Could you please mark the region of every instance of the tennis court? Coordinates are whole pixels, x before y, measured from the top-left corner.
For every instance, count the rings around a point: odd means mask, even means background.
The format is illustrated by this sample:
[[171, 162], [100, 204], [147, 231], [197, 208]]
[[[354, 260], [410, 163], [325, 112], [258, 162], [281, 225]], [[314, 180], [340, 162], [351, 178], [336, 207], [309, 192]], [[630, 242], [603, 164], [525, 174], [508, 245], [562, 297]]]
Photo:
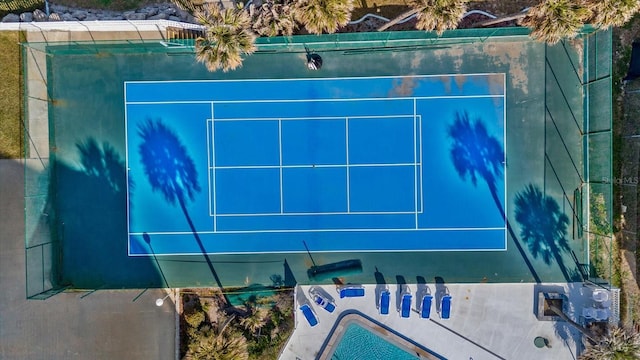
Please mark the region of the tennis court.
[[[29, 296], [47, 296], [64, 288], [124, 288], [271, 285], [333, 281], [309, 277], [313, 266], [362, 264], [347, 275], [350, 283], [374, 284], [383, 273], [387, 283], [421, 283], [438, 276], [449, 282], [559, 282], [580, 280], [593, 255], [606, 256], [605, 245], [590, 247], [593, 213], [610, 225], [612, 210], [610, 139], [610, 32], [584, 33], [581, 38], [552, 46], [530, 40], [527, 28], [459, 30], [442, 37], [422, 31], [359, 33], [260, 39], [259, 51], [246, 58], [240, 70], [211, 73], [195, 61], [192, 47], [166, 47], [157, 41], [28, 43], [25, 59], [41, 59], [27, 72], [28, 85], [47, 83], [46, 93], [28, 91], [29, 115], [47, 121], [28, 128], [30, 140], [49, 139], [43, 148], [28, 149], [27, 164], [34, 171], [25, 173], [25, 237]], [[309, 50], [324, 58], [322, 70], [309, 70], [306, 61]]]
[[476, 186], [459, 175], [458, 156], [474, 161], [487, 158], [487, 154], [458, 154], [455, 143], [482, 141], [454, 129], [469, 124], [496, 144], [495, 155], [505, 166], [505, 74], [487, 74], [239, 80], [125, 82], [126, 151], [129, 255], [168, 255], [201, 253], [200, 241], [207, 253], [305, 252], [305, 244], [315, 252], [506, 250], [505, 202], [506, 174], [503, 170], [490, 186], [481, 182]]

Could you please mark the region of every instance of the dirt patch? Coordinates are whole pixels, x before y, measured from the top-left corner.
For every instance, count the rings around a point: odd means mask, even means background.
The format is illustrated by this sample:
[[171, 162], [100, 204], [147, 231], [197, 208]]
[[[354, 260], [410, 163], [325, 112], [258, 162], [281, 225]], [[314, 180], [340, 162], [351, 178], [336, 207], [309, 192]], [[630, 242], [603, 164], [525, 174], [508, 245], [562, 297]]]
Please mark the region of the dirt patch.
[[400, 80], [394, 80], [393, 87], [389, 92], [388, 97], [403, 97], [412, 95], [417, 84], [416, 83], [415, 78], [411, 77], [404, 77]]
[[563, 309], [563, 299], [545, 299], [544, 303], [543, 314], [545, 316], [558, 316], [555, 311], [552, 310], [552, 306], [559, 309]]
[[473, 1], [468, 4], [468, 10], [477, 9], [482, 10], [490, 13], [496, 16], [504, 16], [520, 12], [524, 9], [537, 5], [540, 1], [538, 0], [490, 0], [486, 1]]

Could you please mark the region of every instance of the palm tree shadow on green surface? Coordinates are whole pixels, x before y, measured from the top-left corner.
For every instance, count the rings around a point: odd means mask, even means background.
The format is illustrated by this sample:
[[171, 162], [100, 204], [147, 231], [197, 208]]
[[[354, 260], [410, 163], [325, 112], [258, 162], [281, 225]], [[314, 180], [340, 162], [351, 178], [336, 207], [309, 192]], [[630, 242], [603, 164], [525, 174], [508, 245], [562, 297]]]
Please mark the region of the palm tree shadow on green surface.
[[113, 146], [105, 142], [100, 146], [94, 138], [89, 138], [86, 142], [75, 144], [80, 154], [81, 158], [80, 162], [83, 167], [86, 174], [93, 177], [100, 177], [104, 179], [114, 191], [119, 192], [124, 190], [120, 184], [120, 179], [126, 178], [124, 162], [120, 158]]
[[149, 119], [138, 126], [138, 134], [142, 140], [139, 150], [145, 174], [154, 192], [158, 190], [169, 205], [179, 205], [186, 219], [196, 241], [219, 288], [223, 289], [222, 284], [205, 249], [186, 207], [186, 202], [194, 200], [195, 194], [201, 190], [198, 184], [198, 176], [194, 161], [189, 155], [186, 148], [181, 142], [175, 132], [168, 127], [159, 119], [155, 120]]
[[[142, 288], [162, 286], [162, 281], [155, 266], [145, 257], [128, 257], [127, 242], [118, 240], [127, 238], [127, 218], [122, 210], [123, 204], [127, 201], [126, 188], [125, 163], [114, 147], [105, 142], [101, 144], [92, 137], [76, 144], [82, 166], [74, 167], [59, 159], [54, 159], [52, 176], [53, 196], [52, 201], [55, 207], [57, 237], [61, 244], [60, 264], [61, 268], [60, 280], [63, 285], [81, 289], [118, 288]], [[129, 191], [134, 187], [130, 178]]]
[[565, 279], [570, 282], [573, 277], [565, 265], [562, 256], [562, 252], [568, 252], [570, 248], [566, 235], [570, 217], [560, 211], [558, 203], [552, 198], [543, 194], [539, 187], [529, 183], [524, 190], [515, 196], [515, 218], [521, 228], [520, 233], [522, 241], [526, 242], [531, 253], [536, 258], [540, 257], [549, 266], [554, 258]]
[[[126, 178], [125, 165], [124, 161], [113, 146], [106, 142], [99, 145], [96, 139], [90, 137], [83, 143], [77, 143], [76, 147], [80, 154], [80, 162], [86, 175], [93, 178], [99, 178], [106, 182], [111, 189], [117, 193], [121, 193], [125, 191], [124, 184], [121, 180]], [[132, 176], [128, 177], [129, 208], [131, 211], [133, 204], [133, 197], [131, 196], [135, 189], [135, 182]]]
[[450, 154], [453, 165], [461, 179], [465, 180], [469, 179], [474, 187], [478, 187], [478, 179], [483, 180], [486, 184], [516, 246], [535, 281], [541, 283], [540, 278], [514, 233], [508, 221], [501, 201], [497, 192], [497, 179], [502, 178], [505, 164], [505, 154], [502, 145], [498, 139], [489, 134], [481, 118], [471, 119], [466, 111], [457, 111], [453, 122], [448, 129], [448, 135], [452, 142], [450, 150]]

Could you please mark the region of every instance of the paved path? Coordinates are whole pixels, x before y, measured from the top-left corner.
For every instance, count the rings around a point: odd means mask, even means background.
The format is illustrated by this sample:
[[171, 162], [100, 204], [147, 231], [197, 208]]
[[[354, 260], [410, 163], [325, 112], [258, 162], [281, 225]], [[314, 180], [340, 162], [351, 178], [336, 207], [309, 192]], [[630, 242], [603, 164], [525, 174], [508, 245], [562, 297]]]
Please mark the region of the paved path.
[[[413, 297], [411, 318], [401, 318], [396, 310], [398, 294], [396, 283], [387, 285], [391, 293], [390, 314], [385, 316], [379, 314], [376, 305], [376, 298], [381, 289], [375, 285], [365, 285], [366, 297], [340, 299], [334, 286], [321, 286], [327, 293], [334, 297], [337, 308], [334, 313], [329, 313], [313, 305], [319, 321], [318, 326], [310, 327], [300, 310], [296, 311], [296, 328], [281, 356], [281, 360], [300, 360], [315, 359], [340, 314], [349, 309], [357, 310], [448, 359], [464, 359], [485, 360], [508, 359], [533, 360], [542, 359], [567, 360], [576, 358], [576, 339], [580, 339], [580, 334], [566, 322], [539, 321], [534, 312], [538, 290], [565, 292], [571, 301], [564, 311], [576, 320], [578, 311], [589, 301], [592, 291], [580, 283], [566, 284], [519, 284], [442, 284], [452, 296], [451, 319], [440, 319], [435, 299], [432, 306], [430, 319], [421, 319], [416, 310], [416, 293], [425, 291], [425, 286], [408, 285]], [[309, 286], [299, 286], [296, 292], [297, 303], [312, 302], [308, 293]], [[551, 348], [537, 348], [534, 344], [534, 339], [539, 336], [549, 339]], [[436, 299], [439, 291], [434, 284], [426, 284]]]
[[166, 301], [162, 307], [155, 307], [154, 300], [165, 295], [163, 290], [149, 290], [141, 294], [138, 290], [102, 291], [91, 293], [62, 293], [43, 301], [26, 299], [24, 232], [23, 163], [15, 160], [0, 160], [0, 290], [0, 359], [106, 359], [175, 359], [175, 313], [172, 301]]

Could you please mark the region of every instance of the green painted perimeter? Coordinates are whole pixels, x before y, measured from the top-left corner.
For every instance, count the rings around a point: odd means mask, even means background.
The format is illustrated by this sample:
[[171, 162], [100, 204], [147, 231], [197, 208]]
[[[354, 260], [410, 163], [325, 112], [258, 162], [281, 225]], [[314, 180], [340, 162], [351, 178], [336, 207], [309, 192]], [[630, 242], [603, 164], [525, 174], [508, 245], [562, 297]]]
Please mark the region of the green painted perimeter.
[[[126, 201], [123, 166], [125, 150], [123, 92], [123, 82], [129, 80], [162, 80], [331, 77], [430, 74], [506, 73], [507, 182], [506, 207], [510, 231], [507, 251], [473, 252], [313, 253], [314, 262], [322, 264], [353, 258], [362, 260], [363, 272], [343, 280], [355, 283], [434, 282], [436, 277], [445, 282], [510, 282], [559, 281], [578, 278], [577, 268], [569, 253], [574, 250], [580, 262], [586, 259], [585, 241], [579, 237], [573, 212], [574, 190], [579, 188], [584, 175], [584, 146], [580, 132], [583, 125], [582, 87], [578, 86], [585, 60], [583, 41], [579, 39], [549, 48], [528, 38], [523, 29], [501, 30], [448, 32], [442, 40], [422, 32], [347, 34], [270, 39], [261, 39], [260, 51], [247, 58], [240, 71], [208, 73], [201, 64], [195, 64], [192, 49], [165, 48], [156, 43], [134, 44], [121, 43], [69, 44], [59, 46], [30, 45], [48, 52], [48, 83], [51, 96], [50, 116], [53, 172], [51, 198], [60, 225], [55, 232], [62, 244], [59, 283], [77, 288], [106, 288], [215, 286], [216, 282], [203, 256], [175, 256], [127, 258]], [[308, 254], [218, 255], [210, 256], [216, 272], [225, 288], [258, 283], [266, 285], [275, 284], [310, 283], [306, 271], [312, 264]], [[540, 191], [544, 198], [558, 206], [558, 215], [565, 214], [568, 221], [564, 234], [570, 249], [532, 253], [523, 238], [523, 228], [532, 229], [532, 223], [522, 224], [515, 219], [515, 199], [529, 185]], [[322, 56], [325, 61], [321, 72], [308, 71], [305, 65], [305, 45]], [[81, 156], [79, 148], [95, 141], [98, 151]], [[551, 68], [563, 77], [559, 83], [549, 80]], [[477, 187], [486, 192], [486, 184], [479, 179]], [[464, 86], [465, 77], [458, 77], [459, 83], [450, 86]], [[532, 230], [545, 233], [544, 224]], [[553, 58], [545, 58], [546, 53], [556, 51]], [[537, 249], [548, 250], [548, 245], [543, 244]], [[523, 256], [516, 243], [521, 245]]]

